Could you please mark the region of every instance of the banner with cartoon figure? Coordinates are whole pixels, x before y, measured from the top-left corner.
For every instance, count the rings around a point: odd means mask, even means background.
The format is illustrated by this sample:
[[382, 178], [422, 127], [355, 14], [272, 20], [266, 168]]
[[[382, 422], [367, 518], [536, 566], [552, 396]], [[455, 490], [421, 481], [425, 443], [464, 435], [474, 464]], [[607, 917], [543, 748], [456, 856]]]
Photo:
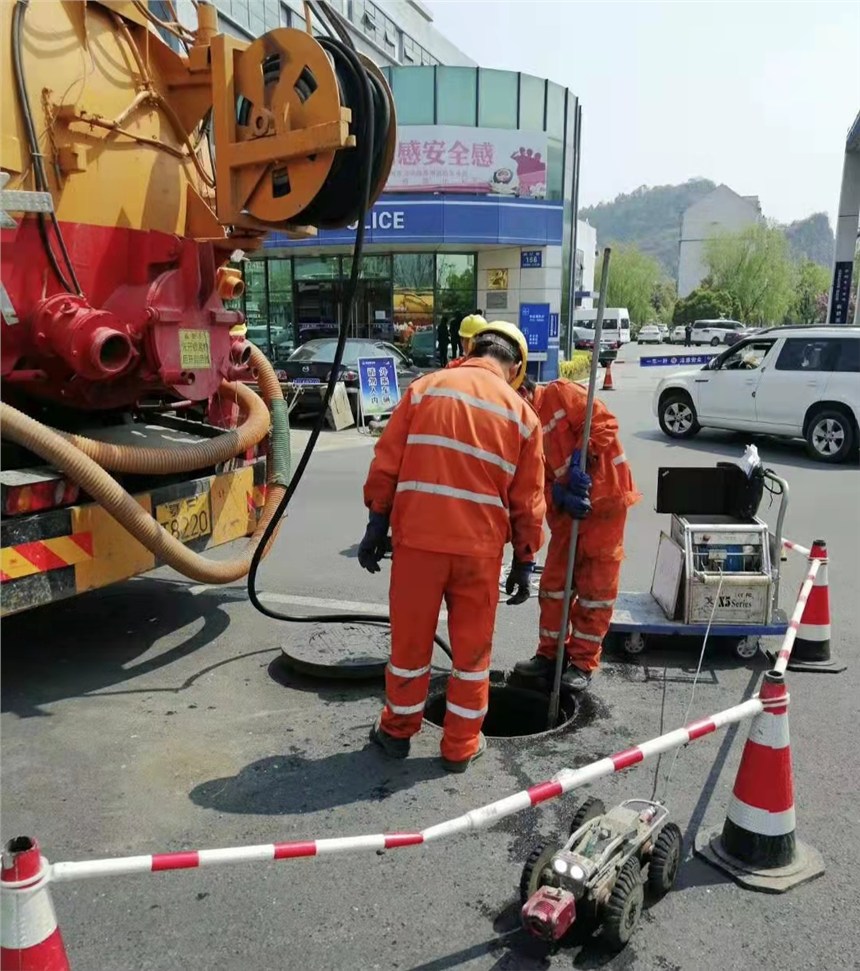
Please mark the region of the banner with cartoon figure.
[[412, 193], [437, 192], [509, 196], [522, 198], [543, 199], [546, 195], [547, 173], [547, 137], [545, 132], [449, 126], [398, 126], [398, 138], [394, 164], [385, 189], [387, 193], [406, 192]]

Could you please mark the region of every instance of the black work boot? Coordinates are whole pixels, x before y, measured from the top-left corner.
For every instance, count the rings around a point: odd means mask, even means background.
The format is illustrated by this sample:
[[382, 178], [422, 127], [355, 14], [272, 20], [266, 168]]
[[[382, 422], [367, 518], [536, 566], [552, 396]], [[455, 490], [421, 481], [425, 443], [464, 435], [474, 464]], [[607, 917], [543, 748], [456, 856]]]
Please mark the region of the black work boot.
[[480, 758], [485, 752], [487, 748], [487, 743], [484, 735], [481, 732], [478, 737], [478, 747], [475, 753], [470, 757], [461, 761], [456, 761], [448, 759], [443, 756], [441, 760], [444, 768], [447, 772], [461, 773], [465, 772], [472, 763]]
[[546, 679], [551, 679], [554, 675], [556, 662], [554, 658], [550, 658], [539, 654], [528, 660], [519, 662], [514, 667], [514, 672], [518, 675], [525, 678]]
[[563, 674], [561, 680], [561, 687], [572, 692], [581, 692], [587, 690], [590, 685], [592, 674], [573, 665], [571, 665]]
[[381, 719], [377, 719], [370, 733], [370, 740], [382, 749], [385, 754], [392, 758], [399, 759], [404, 759], [409, 755], [411, 744], [410, 739], [396, 738], [390, 735], [381, 728]]

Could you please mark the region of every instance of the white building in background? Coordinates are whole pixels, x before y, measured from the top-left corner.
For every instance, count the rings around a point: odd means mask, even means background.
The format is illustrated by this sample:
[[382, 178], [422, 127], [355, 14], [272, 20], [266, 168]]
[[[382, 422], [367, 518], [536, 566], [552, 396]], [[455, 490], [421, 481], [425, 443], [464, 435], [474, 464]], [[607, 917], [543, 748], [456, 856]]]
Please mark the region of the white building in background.
[[[419, 0], [381, 0], [375, 3], [370, 0], [329, 0], [331, 5], [347, 23], [349, 31], [357, 48], [381, 66], [430, 66], [440, 64], [456, 66], [475, 66], [475, 62], [438, 31], [434, 26], [432, 12]], [[254, 38], [278, 26], [306, 30], [305, 10], [302, 0], [213, 0], [219, 16], [219, 27], [223, 32], [244, 39]], [[182, 20], [188, 23], [196, 23], [191, 0], [179, 0], [176, 6]], [[157, 14], [164, 16], [169, 12], [156, 9]]]
[[724, 232], [738, 232], [762, 220], [761, 206], [757, 196], [741, 196], [725, 185], [719, 185], [712, 192], [687, 208], [683, 215], [679, 247], [678, 296], [685, 297], [696, 288], [707, 273], [707, 267], [704, 261], [705, 242]]

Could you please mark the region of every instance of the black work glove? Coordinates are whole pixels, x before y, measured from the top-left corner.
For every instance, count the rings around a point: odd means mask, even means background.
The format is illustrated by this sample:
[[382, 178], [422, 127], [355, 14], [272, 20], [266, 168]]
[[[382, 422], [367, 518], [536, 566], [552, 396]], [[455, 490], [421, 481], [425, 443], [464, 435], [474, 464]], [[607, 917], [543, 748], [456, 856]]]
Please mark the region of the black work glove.
[[534, 568], [534, 562], [520, 562], [515, 557], [506, 581], [505, 590], [510, 598], [506, 601], [508, 605], [518, 605], [524, 603], [530, 596], [530, 581]]
[[370, 511], [367, 529], [358, 547], [358, 559], [361, 567], [371, 573], [375, 573], [380, 571], [379, 563], [386, 553], [391, 551], [391, 544], [388, 537], [389, 519], [387, 514], [377, 513]]

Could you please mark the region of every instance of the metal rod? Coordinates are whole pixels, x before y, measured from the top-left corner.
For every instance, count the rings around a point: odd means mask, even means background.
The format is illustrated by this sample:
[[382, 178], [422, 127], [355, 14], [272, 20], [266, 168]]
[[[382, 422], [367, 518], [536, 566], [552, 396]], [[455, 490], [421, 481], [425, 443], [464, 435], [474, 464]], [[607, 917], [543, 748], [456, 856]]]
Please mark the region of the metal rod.
[[486, 828], [503, 818], [552, 800], [583, 785], [632, 767], [650, 758], [697, 741], [727, 726], [758, 715], [768, 707], [785, 704], [784, 698], [767, 701], [756, 697], [576, 769], [562, 768], [553, 778], [421, 830], [206, 849], [55, 863], [50, 867], [50, 880], [55, 883], [91, 878], [193, 869], [212, 866], [257, 862], [270, 862], [357, 852], [375, 852], [421, 845], [461, 833]]
[[[554, 676], [548, 711], [548, 728], [554, 728], [558, 721], [560, 704], [560, 686], [564, 663], [565, 645], [569, 623], [569, 614], [572, 595], [574, 567], [580, 527], [580, 519], [573, 519], [566, 574], [562, 614], [559, 627]], [[607, 296], [609, 267], [611, 252], [610, 247], [606, 247], [603, 252], [600, 289], [596, 318], [584, 425], [579, 467], [581, 472], [585, 472], [596, 390], [597, 374], [600, 352], [600, 342]]]
[[774, 578], [774, 587], [772, 601], [772, 611], [778, 609], [781, 573], [781, 559], [783, 544], [783, 528], [789, 502], [789, 486], [787, 481], [773, 473], [769, 471], [764, 474], [781, 487], [780, 502], [777, 518], [773, 546], [771, 553], [771, 562]]

